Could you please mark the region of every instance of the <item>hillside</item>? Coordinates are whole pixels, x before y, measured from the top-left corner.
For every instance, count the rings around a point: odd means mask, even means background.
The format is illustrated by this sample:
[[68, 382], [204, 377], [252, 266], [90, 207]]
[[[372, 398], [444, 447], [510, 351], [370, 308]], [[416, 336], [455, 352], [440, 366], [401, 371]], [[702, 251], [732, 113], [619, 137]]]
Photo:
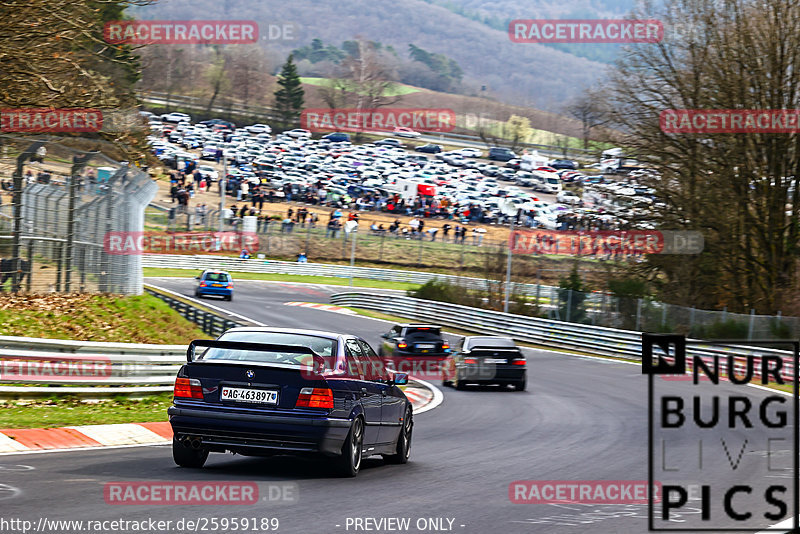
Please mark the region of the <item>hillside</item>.
[[[389, 2], [385, 0], [348, 0], [336, 3], [317, 0], [296, 0], [290, 3], [273, 0], [254, 2], [247, 0], [163, 0], [156, 4], [138, 9], [136, 16], [147, 19], [173, 19], [210, 18], [209, 13], [220, 19], [251, 19], [257, 21], [262, 29], [262, 45], [274, 57], [286, 56], [292, 49], [308, 45], [315, 37], [334, 44], [358, 38], [377, 41], [393, 47], [405, 57], [409, 43], [454, 59], [464, 71], [464, 85], [469, 93], [479, 94], [483, 85], [486, 95], [516, 105], [531, 106], [544, 110], [559, 111], [565, 102], [586, 87], [596, 83], [603, 73], [605, 65], [537, 44], [515, 44], [510, 41], [506, 32], [493, 28], [482, 22], [456, 13], [450, 9], [421, 0], [406, 0], [402, 2]], [[268, 41], [265, 29], [268, 24], [292, 23], [296, 29], [293, 41]], [[512, 18], [522, 14], [531, 19], [536, 11], [534, 6], [512, 1], [514, 8], [494, 10]]]

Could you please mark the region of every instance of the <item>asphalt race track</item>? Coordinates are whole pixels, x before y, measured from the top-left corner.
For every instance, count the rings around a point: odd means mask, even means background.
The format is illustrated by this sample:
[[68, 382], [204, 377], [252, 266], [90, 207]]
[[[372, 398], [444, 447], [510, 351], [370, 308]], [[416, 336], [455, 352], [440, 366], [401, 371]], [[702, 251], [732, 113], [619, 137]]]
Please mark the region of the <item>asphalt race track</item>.
[[[647, 504], [513, 504], [509, 498], [509, 484], [517, 480], [647, 480], [647, 382], [638, 365], [528, 350], [528, 392], [444, 389], [444, 401], [439, 407], [416, 417], [410, 464], [402, 466], [384, 465], [381, 459], [368, 460], [356, 479], [335, 479], [316, 461], [281, 457], [264, 459], [212, 454], [203, 471], [175, 467], [168, 447], [139, 447], [56, 453], [0, 456], [0, 499], [4, 517], [37, 521], [41, 518], [83, 520], [136, 519], [172, 520], [210, 518], [277, 517], [280, 522], [279, 533], [392, 532], [387, 529], [356, 530], [348, 518], [412, 518], [408, 532], [418, 532], [417, 519], [445, 518], [440, 531], [471, 533], [642, 533], [647, 531]], [[348, 288], [239, 280], [233, 302], [208, 299], [209, 303], [273, 326], [357, 332], [374, 345], [389, 325], [381, 321], [282, 304], [288, 301], [327, 302], [328, 295]], [[272, 483], [297, 483], [297, 502], [262, 502], [254, 505], [124, 506], [105, 504], [103, 493], [104, 483], [124, 481], [255, 481], [261, 489]], [[698, 439], [705, 439], [706, 461], [696, 472], [696, 483], [726, 487], [763, 474], [760, 452], [748, 446], [737, 469], [720, 469], [709, 457], [725, 457], [718, 439], [688, 429], [684, 438], [670, 445], [669, 462], [697, 465]], [[149, 279], [151, 283], [192, 297], [195, 281], [188, 279]], [[767, 394], [755, 388], [746, 388], [754, 403]], [[658, 387], [668, 389], [686, 387], [678, 382], [661, 382]], [[765, 504], [754, 497], [754, 512], [762, 516]], [[735, 461], [742, 442], [728, 442]], [[752, 501], [745, 495], [734, 501], [743, 509]], [[777, 522], [762, 518], [763, 527]], [[171, 527], [168, 532], [189, 531]], [[9, 467], [23, 464], [33, 469]]]

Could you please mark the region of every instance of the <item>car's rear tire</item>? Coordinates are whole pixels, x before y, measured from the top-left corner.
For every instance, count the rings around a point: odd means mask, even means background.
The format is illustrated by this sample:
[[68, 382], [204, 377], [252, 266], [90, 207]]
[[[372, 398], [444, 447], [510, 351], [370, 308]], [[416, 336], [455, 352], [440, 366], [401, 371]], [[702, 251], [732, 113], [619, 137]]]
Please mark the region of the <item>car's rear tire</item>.
[[453, 382], [453, 386], [454, 386], [456, 390], [460, 390], [462, 391], [466, 389], [466, 385], [463, 381], [458, 378], [457, 374]]
[[225, 300], [230, 301], [232, 301], [233, 297], [234, 296], [230, 295], [225, 297]]
[[524, 378], [519, 382], [517, 382], [514, 386], [516, 391], [525, 391], [526, 389], [526, 378]]
[[196, 298], [200, 298], [202, 296], [200, 292], [199, 291], [195, 291], [194, 295]]
[[196, 449], [185, 445], [173, 437], [172, 444], [173, 459], [178, 466], [190, 468], [202, 468], [207, 459], [209, 452], [208, 448], [202, 447]]
[[392, 455], [383, 455], [384, 459], [387, 463], [396, 464], [405, 464], [409, 461], [411, 441], [413, 432], [413, 413], [410, 405], [406, 410], [403, 422], [398, 437], [396, 449], [396, 453]]
[[358, 473], [360, 469], [362, 461], [363, 438], [364, 432], [364, 424], [361, 418], [357, 417], [352, 424], [344, 445], [342, 449], [342, 453], [335, 461], [336, 472], [343, 477], [355, 477]]

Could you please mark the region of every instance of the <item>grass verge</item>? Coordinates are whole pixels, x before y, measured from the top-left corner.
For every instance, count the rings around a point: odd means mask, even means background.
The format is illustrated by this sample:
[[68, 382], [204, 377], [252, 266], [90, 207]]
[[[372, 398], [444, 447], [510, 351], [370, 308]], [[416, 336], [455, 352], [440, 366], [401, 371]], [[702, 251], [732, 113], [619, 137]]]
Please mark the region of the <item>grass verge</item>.
[[54, 398], [32, 401], [10, 401], [0, 402], [0, 428], [5, 429], [36, 428], [46, 428], [79, 425], [150, 422], [167, 421], [167, 408], [171, 405], [172, 393], [165, 393], [136, 400], [121, 397], [110, 400], [88, 403], [76, 398]]
[[48, 294], [44, 295], [11, 295], [0, 298], [0, 335], [110, 342], [169, 344], [183, 344], [205, 335], [194, 324], [180, 316], [161, 300], [150, 295], [129, 296], [74, 294], [70, 295]]
[[[296, 275], [229, 271], [235, 280], [258, 280], [323, 284], [330, 285], [349, 286], [349, 279], [343, 278], [316, 276]], [[353, 287], [404, 290], [414, 289], [418, 288], [420, 284], [353, 278]], [[192, 278], [195, 273], [199, 274], [199, 271], [188, 269], [150, 268], [145, 267], [142, 272], [144, 277], [169, 277]]]

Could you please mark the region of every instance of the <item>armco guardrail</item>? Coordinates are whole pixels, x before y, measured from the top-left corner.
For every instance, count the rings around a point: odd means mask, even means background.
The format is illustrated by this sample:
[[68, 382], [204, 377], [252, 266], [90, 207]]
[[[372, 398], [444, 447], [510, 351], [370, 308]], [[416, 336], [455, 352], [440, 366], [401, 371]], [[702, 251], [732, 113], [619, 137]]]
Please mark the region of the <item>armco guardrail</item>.
[[199, 326], [205, 333], [215, 337], [220, 335], [229, 329], [238, 326], [243, 326], [242, 322], [233, 320], [216, 313], [197, 308], [188, 302], [177, 298], [167, 292], [152, 286], [146, 285], [144, 289], [148, 293], [162, 300], [183, 317]]
[[2, 336], [0, 343], [0, 393], [0, 397], [19, 397], [23, 398], [61, 394], [85, 397], [106, 397], [119, 394], [145, 396], [151, 394], [171, 391], [175, 376], [186, 356], [186, 345], [124, 344], [120, 343], [83, 342]]
[[[345, 278], [356, 278], [422, 284], [432, 280], [446, 281], [464, 287], [478, 289], [486, 289], [488, 284], [502, 284], [500, 281], [450, 275], [437, 273], [348, 266], [342, 265], [307, 263], [288, 262], [259, 259], [243, 259], [228, 257], [204, 255], [151, 255], [143, 255], [142, 263], [143, 267], [198, 270], [213, 269], [244, 272], [317, 276]], [[532, 296], [537, 294], [537, 284], [515, 284], [515, 288], [521, 293]], [[540, 285], [539, 290], [543, 293], [557, 289], [552, 286]]]
[[[0, 397], [24, 398], [57, 394], [84, 397], [106, 397], [119, 394], [141, 396], [171, 391], [178, 370], [186, 358], [186, 345], [130, 344], [0, 336]], [[244, 324], [219, 314], [198, 308], [157, 288], [146, 287], [146, 291], [163, 300], [184, 317], [198, 325], [208, 334], [215, 337], [230, 328]]]
[[[584, 324], [570, 323], [468, 307], [454, 304], [424, 300], [401, 296], [393, 296], [387, 299], [385, 295], [362, 292], [345, 292], [332, 295], [331, 302], [336, 305], [357, 307], [480, 333], [509, 336], [516, 340], [549, 347], [573, 350], [636, 360], [640, 360], [642, 351], [641, 332], [614, 329]], [[766, 348], [701, 344], [687, 347], [687, 354], [710, 359], [715, 355], [734, 356], [737, 370], [744, 370], [745, 357], [770, 355], [782, 357], [787, 379], [794, 375], [793, 357], [790, 352]]]

